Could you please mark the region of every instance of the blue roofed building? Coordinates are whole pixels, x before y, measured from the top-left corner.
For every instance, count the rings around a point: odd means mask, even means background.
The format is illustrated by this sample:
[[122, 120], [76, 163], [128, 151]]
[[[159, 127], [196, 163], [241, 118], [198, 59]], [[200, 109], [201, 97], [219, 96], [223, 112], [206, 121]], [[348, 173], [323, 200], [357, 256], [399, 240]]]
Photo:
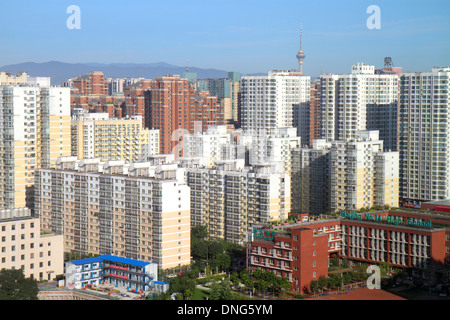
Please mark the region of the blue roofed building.
[[81, 289], [91, 286], [98, 286], [108, 284], [114, 287], [125, 288], [131, 290], [148, 292], [155, 288], [155, 283], [157, 280], [157, 264], [152, 262], [147, 262], [133, 259], [110, 255], [102, 255], [96, 257], [70, 261], [65, 263], [66, 271], [66, 287], [70, 288]]

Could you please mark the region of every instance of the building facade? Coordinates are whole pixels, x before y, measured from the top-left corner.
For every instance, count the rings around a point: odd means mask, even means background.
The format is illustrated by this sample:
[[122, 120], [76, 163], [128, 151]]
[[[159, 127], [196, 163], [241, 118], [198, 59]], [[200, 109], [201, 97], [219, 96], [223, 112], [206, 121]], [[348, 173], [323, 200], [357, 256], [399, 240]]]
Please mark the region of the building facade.
[[96, 257], [69, 261], [65, 263], [66, 277], [66, 282], [65, 286], [72, 289], [82, 289], [88, 286], [93, 286], [97, 287], [103, 284], [109, 284], [115, 287], [127, 288], [129, 290], [149, 292], [154, 286], [154, 282], [157, 281], [158, 271], [158, 267], [156, 263], [149, 262], [109, 255], [101, 255]]
[[93, 71], [95, 72], [90, 72], [82, 76], [77, 77], [73, 79], [71, 83], [77, 94], [86, 95], [108, 95], [108, 81], [105, 77], [103, 73], [98, 71]]
[[64, 235], [64, 251], [85, 254], [110, 254], [157, 263], [162, 269], [190, 264], [190, 188], [183, 182], [184, 177], [175, 165], [154, 165], [150, 162], [126, 164], [122, 161], [99, 162], [99, 159], [79, 160], [72, 158], [62, 158], [56, 169], [46, 169], [36, 170], [36, 213], [40, 217], [43, 230]]
[[211, 125], [220, 125], [225, 123], [223, 105], [217, 99], [217, 97], [211, 97], [207, 94], [197, 95], [195, 87], [188, 80], [177, 75], [170, 75], [163, 77], [156, 77], [151, 84], [151, 88], [145, 93], [146, 128], [155, 129], [159, 129], [160, 133], [160, 152], [164, 154], [175, 153], [180, 157], [180, 147], [175, 148], [186, 133], [194, 133], [196, 129], [196, 122], [201, 122], [200, 130], [205, 130]]
[[0, 93], [0, 208], [7, 209], [21, 208], [28, 206], [32, 208], [33, 199], [34, 171], [42, 167], [46, 168], [54, 166], [58, 157], [70, 155], [70, 92], [68, 88], [46, 86], [49, 80], [43, 82], [22, 84], [15, 86], [0, 86]]
[[301, 148], [295, 151], [293, 159], [294, 174], [298, 182], [298, 192], [291, 197], [298, 197], [293, 200], [298, 206], [298, 212], [308, 212], [315, 215], [342, 210], [356, 210], [378, 206], [398, 207], [399, 203], [399, 152], [383, 152], [383, 142], [379, 138], [378, 131], [357, 131], [355, 139], [344, 141], [327, 141], [323, 139], [313, 140], [313, 148]]
[[142, 120], [141, 116], [131, 116], [120, 119], [114, 118], [110, 118], [107, 113], [86, 113], [79, 116], [73, 116], [71, 127], [71, 155], [81, 159], [98, 158], [104, 161], [109, 160], [122, 160], [128, 162], [136, 162], [145, 154], [149, 155], [159, 153], [159, 131], [144, 129], [142, 125]]
[[399, 202], [399, 156], [398, 152], [383, 152], [383, 142], [379, 138], [378, 131], [357, 131], [355, 140], [347, 141], [332, 141], [331, 152], [331, 211], [334, 212], [340, 210], [358, 210], [362, 208], [370, 208], [374, 206], [382, 206], [397, 207]]
[[386, 151], [397, 151], [397, 128], [398, 92], [398, 76], [394, 74], [375, 74], [374, 66], [362, 64], [357, 64], [352, 67], [352, 74], [340, 75], [326, 74], [320, 76], [321, 122], [321, 137], [329, 141], [353, 139], [356, 135], [356, 131], [363, 130], [378, 130], [380, 134], [380, 139], [384, 141], [384, 147]]
[[266, 76], [242, 76], [241, 83], [240, 111], [241, 117], [240, 121], [241, 127], [245, 132], [257, 132], [262, 130], [286, 127], [298, 127], [299, 109], [303, 104], [309, 105], [310, 101], [310, 77], [306, 76], [301, 76], [298, 72], [280, 71], [272, 71]]
[[56, 276], [64, 274], [64, 254], [63, 237], [60, 235], [45, 233], [41, 233], [40, 222], [39, 218], [32, 216], [31, 211], [27, 208], [21, 208], [10, 210], [0, 210], [0, 233], [1, 241], [0, 245], [1, 249], [0, 254], [0, 269], [22, 269], [25, 277], [29, 277], [36, 280], [54, 280]]
[[210, 237], [241, 244], [245, 242], [245, 234], [255, 224], [259, 224], [267, 221], [283, 219], [290, 211], [290, 177], [285, 173], [276, 170], [272, 167], [265, 167], [245, 168], [240, 161], [224, 161], [211, 168], [186, 168], [187, 183], [191, 189], [191, 226], [206, 225], [209, 233]]
[[293, 186], [296, 191], [291, 197], [293, 212], [307, 212], [313, 215], [319, 215], [331, 210], [331, 143], [323, 139], [315, 139], [311, 148], [298, 148], [294, 150], [293, 157], [293, 174], [295, 181], [299, 182]]
[[450, 276], [450, 226], [448, 218], [436, 214], [405, 212], [399, 210], [363, 212], [342, 211], [339, 217], [322, 216], [312, 219], [305, 214], [299, 216], [297, 222], [291, 224], [267, 225], [256, 227], [248, 234], [247, 251], [247, 267], [253, 270], [257, 268], [274, 271], [277, 275], [290, 279], [292, 285], [291, 290], [295, 292], [308, 292], [310, 282], [321, 276], [328, 276], [329, 259], [333, 257], [345, 258], [352, 264], [356, 263], [377, 264], [385, 263], [408, 272], [412, 276], [425, 277], [429, 269], [446, 277]]
[[420, 205], [420, 202], [450, 199], [450, 131], [448, 124], [450, 105], [450, 98], [448, 94], [450, 90], [450, 68], [436, 67], [430, 72], [402, 74], [400, 78], [399, 135], [399, 145], [401, 168], [400, 174], [401, 178], [401, 183], [400, 195], [404, 204]]

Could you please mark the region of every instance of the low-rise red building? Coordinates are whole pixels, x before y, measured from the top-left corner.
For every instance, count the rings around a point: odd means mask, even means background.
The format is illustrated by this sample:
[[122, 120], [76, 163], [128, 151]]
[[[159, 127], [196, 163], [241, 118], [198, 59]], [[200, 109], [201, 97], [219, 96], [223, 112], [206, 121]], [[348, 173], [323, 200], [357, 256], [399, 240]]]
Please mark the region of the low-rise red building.
[[390, 210], [366, 213], [362, 212], [341, 212], [340, 217], [320, 217], [312, 218], [305, 214], [299, 215], [296, 224], [278, 224], [274, 223], [258, 226], [248, 235], [247, 248], [247, 269], [254, 270], [258, 268], [273, 271], [276, 275], [288, 278], [292, 284], [292, 292], [305, 292], [311, 281], [316, 280], [321, 276], [328, 276], [329, 259], [335, 256], [348, 259], [349, 263], [361, 262], [369, 264], [387, 263], [393, 267], [411, 269], [417, 276], [430, 267], [450, 276], [450, 217], [441, 215], [432, 215], [425, 213]]

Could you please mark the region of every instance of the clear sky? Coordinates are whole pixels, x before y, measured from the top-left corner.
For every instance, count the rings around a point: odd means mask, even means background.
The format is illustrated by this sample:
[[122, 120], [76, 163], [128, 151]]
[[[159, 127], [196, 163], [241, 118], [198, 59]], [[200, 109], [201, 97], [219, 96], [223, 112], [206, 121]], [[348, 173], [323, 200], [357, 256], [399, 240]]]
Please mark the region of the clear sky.
[[[403, 71], [428, 71], [433, 66], [450, 66], [450, 0], [412, 0], [294, 0], [238, 0], [165, 0], [161, 1], [145, 0], [44, 0], [38, 1], [20, 0], [10, 1], [0, 0], [0, 66], [15, 63], [57, 61], [73, 63], [93, 62], [104, 63], [149, 63], [162, 61], [172, 64], [184, 66], [189, 59], [189, 65], [204, 68], [214, 68], [244, 73], [265, 72], [274, 69], [295, 69], [298, 65], [295, 55], [299, 49], [299, 25], [303, 23], [303, 49], [306, 55], [303, 73], [314, 76], [324, 73], [349, 73], [352, 64], [362, 62], [382, 68], [384, 56], [392, 57], [394, 65], [403, 67]], [[68, 5], [78, 5], [81, 11], [81, 30], [69, 30], [65, 24], [70, 15], [66, 12]], [[370, 4], [380, 7], [381, 29], [368, 29], [365, 22], [372, 14], [365, 12]]]

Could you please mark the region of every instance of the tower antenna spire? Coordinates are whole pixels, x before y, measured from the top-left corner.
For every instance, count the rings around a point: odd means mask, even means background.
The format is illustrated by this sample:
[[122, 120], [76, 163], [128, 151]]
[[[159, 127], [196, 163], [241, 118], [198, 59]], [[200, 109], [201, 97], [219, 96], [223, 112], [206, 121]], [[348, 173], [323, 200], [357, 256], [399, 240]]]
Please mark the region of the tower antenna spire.
[[300, 24], [300, 51], [302, 51], [302, 24]]
[[299, 73], [303, 74], [303, 61], [305, 58], [306, 57], [302, 49], [302, 24], [300, 24], [300, 49], [296, 56], [299, 64]]

